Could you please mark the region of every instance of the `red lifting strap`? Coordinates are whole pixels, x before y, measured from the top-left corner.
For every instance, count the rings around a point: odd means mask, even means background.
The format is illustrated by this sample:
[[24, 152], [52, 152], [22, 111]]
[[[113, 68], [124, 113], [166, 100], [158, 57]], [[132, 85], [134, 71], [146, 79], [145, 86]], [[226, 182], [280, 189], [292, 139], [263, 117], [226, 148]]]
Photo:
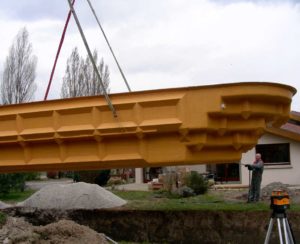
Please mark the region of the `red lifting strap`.
[[[63, 31], [60, 41], [58, 49], [56, 55], [54, 63], [50, 77], [47, 88], [44, 98], [44, 100], [47, 100], [48, 95], [51, 85], [52, 81], [56, 66], [57, 62], [61, 49], [62, 46], [64, 41], [65, 35], [68, 25], [71, 15], [71, 11], [70, 9], [66, 20], [66, 22]], [[72, 1], [72, 6], [74, 5], [75, 1], [75, 0]]]

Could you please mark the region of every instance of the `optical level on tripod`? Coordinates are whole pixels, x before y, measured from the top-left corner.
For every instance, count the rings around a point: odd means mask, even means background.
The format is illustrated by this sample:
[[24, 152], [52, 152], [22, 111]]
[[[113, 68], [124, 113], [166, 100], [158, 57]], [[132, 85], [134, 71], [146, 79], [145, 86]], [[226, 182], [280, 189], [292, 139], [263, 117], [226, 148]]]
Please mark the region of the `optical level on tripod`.
[[271, 202], [270, 207], [273, 211], [270, 220], [264, 244], [269, 244], [270, 238], [273, 227], [274, 219], [277, 223], [277, 226], [280, 244], [293, 244], [296, 242], [295, 241], [292, 230], [289, 223], [287, 219], [286, 211], [285, 210], [290, 208], [290, 201], [289, 196], [287, 192], [282, 190], [273, 190], [270, 198]]
[[272, 191], [271, 197], [271, 201], [270, 208], [278, 211], [283, 211], [290, 208], [290, 201], [289, 196], [287, 192], [282, 190], [274, 190], [276, 191]]

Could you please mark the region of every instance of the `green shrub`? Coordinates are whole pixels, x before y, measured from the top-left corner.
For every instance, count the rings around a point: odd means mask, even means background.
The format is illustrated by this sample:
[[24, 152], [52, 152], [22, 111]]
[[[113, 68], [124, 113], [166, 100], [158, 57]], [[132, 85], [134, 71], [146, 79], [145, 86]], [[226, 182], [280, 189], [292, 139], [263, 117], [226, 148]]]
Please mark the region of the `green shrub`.
[[126, 181], [120, 177], [110, 177], [110, 179], [108, 180], [106, 185], [109, 186], [121, 185], [126, 183]]
[[100, 170], [100, 171], [96, 178], [95, 179], [95, 183], [101, 186], [105, 186], [107, 183], [110, 177], [110, 170]]
[[31, 172], [33, 173], [20, 173], [4, 174], [0, 174], [0, 194], [7, 194], [11, 192], [12, 191], [21, 191], [23, 192], [25, 188], [25, 181], [31, 180], [35, 180], [40, 178], [40, 173], [36, 172]]
[[41, 173], [39, 172], [32, 172], [28, 173], [24, 173], [25, 182], [26, 181], [39, 180], [41, 175]]
[[76, 182], [84, 182], [88, 183], [97, 184], [101, 186], [105, 186], [107, 183], [110, 177], [110, 170], [99, 170], [97, 171], [75, 171], [73, 175], [73, 180]]
[[187, 186], [191, 188], [197, 195], [206, 193], [208, 189], [208, 182], [204, 179], [202, 175], [195, 171], [191, 171], [191, 173], [187, 176], [186, 183], [187, 181]]
[[6, 194], [13, 190], [17, 190], [24, 191], [25, 187], [25, 175], [22, 173], [16, 173], [12, 174], [0, 174], [0, 194]]

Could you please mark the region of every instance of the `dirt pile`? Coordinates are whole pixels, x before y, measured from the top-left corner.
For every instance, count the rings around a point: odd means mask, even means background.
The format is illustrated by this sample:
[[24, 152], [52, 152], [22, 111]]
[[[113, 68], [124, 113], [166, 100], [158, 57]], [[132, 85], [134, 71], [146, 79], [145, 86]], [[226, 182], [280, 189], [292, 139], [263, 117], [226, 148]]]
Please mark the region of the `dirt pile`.
[[32, 225], [20, 218], [8, 217], [6, 223], [0, 231], [0, 243], [23, 243], [21, 244], [38, 243], [45, 244], [49, 243], [53, 244], [56, 243], [71, 244], [92, 243], [90, 244], [97, 243], [104, 244], [109, 243], [103, 234], [100, 234], [89, 228], [75, 223], [75, 222], [68, 220], [60, 220], [59, 222], [51, 224], [45, 226], [41, 226], [37, 227]]
[[119, 207], [127, 203], [122, 199], [110, 192], [99, 186], [95, 184], [90, 184], [82, 182], [77, 183], [64, 185], [50, 185], [43, 188], [34, 194], [23, 202], [18, 204], [18, 206], [25, 207], [37, 208], [42, 209], [61, 209], [65, 210], [70, 209], [97, 209], [112, 208]]

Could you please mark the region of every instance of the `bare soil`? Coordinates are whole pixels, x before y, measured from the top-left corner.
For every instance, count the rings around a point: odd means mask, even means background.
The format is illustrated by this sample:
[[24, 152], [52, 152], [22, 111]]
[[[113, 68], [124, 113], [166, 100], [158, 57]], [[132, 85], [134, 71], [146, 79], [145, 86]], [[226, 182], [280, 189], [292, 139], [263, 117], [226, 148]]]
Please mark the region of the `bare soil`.
[[45, 226], [33, 226], [22, 218], [8, 217], [6, 223], [0, 231], [0, 242], [9, 244], [10, 243], [20, 243], [25, 244], [29, 243], [54, 244], [58, 243], [69, 244], [75, 244], [88, 243], [92, 244], [97, 243], [104, 244], [109, 243], [103, 234], [100, 234], [93, 230], [85, 226], [80, 225], [72, 221], [68, 220], [61, 220], [55, 223], [50, 224]]
[[[14, 216], [24, 216], [27, 221], [33, 224], [40, 224], [44, 225], [48, 223], [45, 227], [31, 227], [34, 231], [27, 235], [30, 237], [24, 242], [16, 237], [14, 243], [95, 243], [91, 238], [93, 234], [89, 234], [88, 230], [81, 229], [90, 236], [86, 237], [83, 234], [77, 235], [82, 230], [76, 230], [75, 233], [67, 229], [63, 229], [50, 228], [50, 235], [48, 231], [49, 225], [53, 220], [62, 218], [71, 220], [79, 224], [90, 228], [99, 233], [104, 233], [115, 241], [126, 241], [130, 243], [165, 243], [176, 244], [180, 243], [184, 244], [197, 243], [209, 244], [213, 243], [228, 244], [244, 244], [263, 243], [268, 227], [271, 212], [267, 211], [245, 211], [199, 210], [195, 211], [189, 210], [184, 211], [126, 210], [119, 209], [109, 210], [69, 210], [62, 213], [57, 210], [39, 210], [17, 209]], [[296, 240], [300, 240], [300, 212], [290, 211], [288, 215], [293, 231]], [[279, 239], [278, 232], [275, 227], [272, 233], [270, 243], [277, 243]], [[28, 222], [17, 228], [18, 232], [21, 228], [24, 231], [28, 229]], [[34, 240], [36, 234], [39, 235], [37, 241]], [[74, 241], [74, 236], [79, 240]]]

